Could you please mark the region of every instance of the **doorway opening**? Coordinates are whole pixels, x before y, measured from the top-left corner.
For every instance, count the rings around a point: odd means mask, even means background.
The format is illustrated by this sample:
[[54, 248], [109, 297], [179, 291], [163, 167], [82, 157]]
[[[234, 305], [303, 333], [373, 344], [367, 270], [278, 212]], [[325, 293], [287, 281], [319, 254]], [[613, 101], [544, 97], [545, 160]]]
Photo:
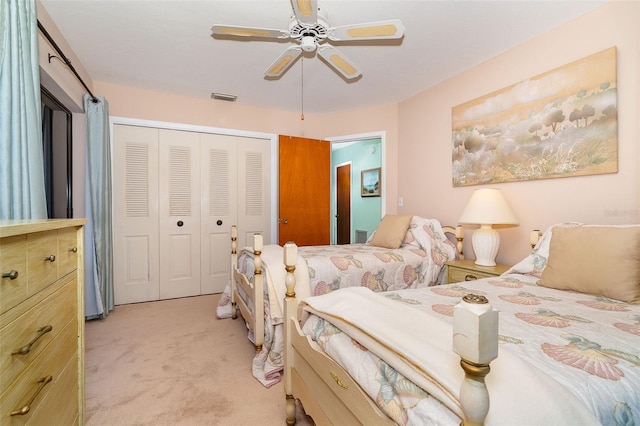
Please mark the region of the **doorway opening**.
[[[386, 190], [384, 144], [384, 132], [370, 134], [345, 136], [336, 138], [329, 138], [332, 144], [331, 155], [331, 211], [332, 215], [331, 240], [332, 244], [345, 244], [354, 243], [362, 240], [364, 236], [368, 237], [377, 227], [385, 211]], [[362, 172], [371, 169], [381, 168], [381, 186], [379, 196], [362, 196], [361, 189], [361, 180]], [[349, 173], [348, 180], [345, 174], [348, 166]]]

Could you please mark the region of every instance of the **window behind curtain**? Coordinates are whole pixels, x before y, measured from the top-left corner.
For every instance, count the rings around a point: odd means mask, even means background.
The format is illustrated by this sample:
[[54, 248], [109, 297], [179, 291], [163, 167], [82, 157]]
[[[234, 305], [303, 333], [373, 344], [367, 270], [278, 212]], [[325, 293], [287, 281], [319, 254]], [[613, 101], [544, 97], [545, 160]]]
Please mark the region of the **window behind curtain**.
[[45, 189], [47, 201], [47, 212], [49, 218], [73, 218], [72, 200], [72, 116], [70, 111], [65, 107], [43, 87], [41, 87], [42, 116], [43, 154], [44, 167]]

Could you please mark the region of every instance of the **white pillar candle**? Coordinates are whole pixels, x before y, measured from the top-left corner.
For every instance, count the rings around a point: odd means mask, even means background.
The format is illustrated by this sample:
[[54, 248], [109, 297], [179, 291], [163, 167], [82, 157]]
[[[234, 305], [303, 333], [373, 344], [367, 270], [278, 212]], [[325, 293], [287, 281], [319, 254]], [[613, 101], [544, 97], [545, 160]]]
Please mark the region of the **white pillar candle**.
[[262, 251], [263, 247], [263, 236], [260, 234], [254, 234], [254, 251]]
[[464, 360], [477, 364], [488, 364], [498, 356], [498, 311], [494, 310], [484, 296], [468, 295], [454, 307], [453, 332], [453, 349]]
[[297, 262], [297, 247], [294, 242], [289, 242], [284, 245], [284, 264], [288, 266], [295, 266]]

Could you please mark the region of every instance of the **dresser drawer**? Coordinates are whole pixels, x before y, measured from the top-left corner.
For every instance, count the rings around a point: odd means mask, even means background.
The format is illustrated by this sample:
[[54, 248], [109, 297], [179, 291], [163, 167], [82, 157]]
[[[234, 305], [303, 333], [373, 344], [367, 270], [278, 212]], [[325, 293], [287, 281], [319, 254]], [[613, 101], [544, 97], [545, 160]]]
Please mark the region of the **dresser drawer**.
[[[68, 363], [75, 364], [75, 373], [77, 377], [77, 350], [78, 328], [76, 322], [71, 322], [62, 330], [60, 334], [23, 372], [0, 396], [0, 423], [10, 425], [28, 424], [31, 418], [41, 416], [39, 409], [47, 409], [42, 403], [48, 401], [50, 392], [67, 392], [71, 389], [77, 390], [77, 387], [71, 388], [62, 387], [66, 379], [62, 374]], [[59, 424], [52, 419], [60, 419], [60, 414], [55, 410], [47, 411], [48, 421], [44, 424]], [[27, 403], [30, 409], [27, 414], [11, 416], [12, 412], [22, 409]], [[78, 405], [78, 396], [77, 392], [71, 392], [74, 400], [76, 409]], [[51, 375], [51, 381], [45, 384], [38, 381]], [[33, 397], [33, 402], [29, 402]]]
[[42, 396], [42, 401], [37, 408], [29, 415], [18, 417], [27, 417], [22, 419], [13, 419], [12, 425], [31, 425], [35, 426], [46, 425], [68, 425], [70, 426], [79, 424], [79, 413], [78, 394], [72, 391], [77, 389], [78, 381], [78, 366], [77, 359], [74, 355], [67, 363], [67, 364], [56, 380], [49, 384], [51, 387], [47, 393]]
[[32, 233], [27, 235], [28, 284], [29, 288], [29, 295], [33, 295], [58, 279], [58, 249], [57, 230]]
[[[24, 312], [8, 324], [4, 324], [0, 330], [0, 383], [11, 384], [35, 358], [41, 353], [48, 350], [48, 345], [57, 338], [66, 325], [72, 321], [76, 321], [77, 311], [77, 291], [76, 274], [74, 273], [65, 278], [51, 287], [52, 294], [33, 306], [24, 306]], [[22, 305], [16, 309], [23, 310]], [[22, 353], [15, 353], [22, 349]], [[31, 305], [28, 302], [23, 305]]]
[[[27, 280], [27, 260], [26, 235], [19, 235], [17, 236], [0, 238], [0, 273], [2, 276], [0, 283], [0, 314], [10, 309], [26, 299], [28, 295]], [[12, 280], [11, 276], [15, 277]]]
[[65, 228], [58, 230], [58, 257], [59, 261], [58, 268], [58, 276], [61, 277], [66, 275], [77, 268], [78, 256], [78, 237], [76, 228]]

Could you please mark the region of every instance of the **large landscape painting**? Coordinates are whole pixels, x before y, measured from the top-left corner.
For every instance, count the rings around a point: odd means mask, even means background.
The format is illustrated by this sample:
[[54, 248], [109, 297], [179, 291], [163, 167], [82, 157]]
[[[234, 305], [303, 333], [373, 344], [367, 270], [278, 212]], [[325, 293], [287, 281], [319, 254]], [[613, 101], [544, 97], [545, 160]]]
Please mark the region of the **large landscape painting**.
[[452, 113], [453, 141], [453, 186], [462, 186], [608, 173], [617, 173], [617, 114], [616, 47], [606, 50], [453, 108]]

